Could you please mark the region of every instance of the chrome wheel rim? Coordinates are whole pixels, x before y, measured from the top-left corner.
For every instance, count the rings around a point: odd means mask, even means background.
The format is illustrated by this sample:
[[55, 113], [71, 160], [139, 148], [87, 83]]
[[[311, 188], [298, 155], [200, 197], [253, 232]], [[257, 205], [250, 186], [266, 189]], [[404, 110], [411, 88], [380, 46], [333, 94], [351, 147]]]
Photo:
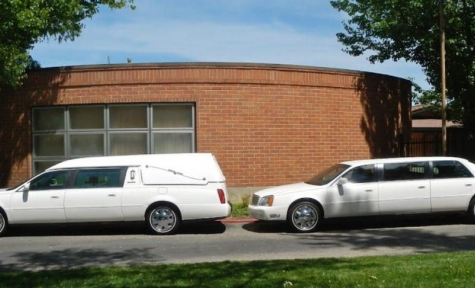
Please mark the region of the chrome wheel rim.
[[0, 233], [4, 230], [5, 224], [5, 220], [2, 214], [0, 212]]
[[151, 226], [156, 232], [161, 233], [166, 233], [172, 230], [175, 226], [177, 221], [175, 212], [171, 209], [167, 207], [158, 207], [153, 210], [150, 215], [149, 222]]
[[312, 206], [307, 204], [304, 204], [299, 206], [295, 209], [294, 210], [292, 214], [292, 222], [295, 228], [296, 228], [301, 231], [307, 231], [311, 230], [316, 227], [316, 226], [318, 222], [318, 213], [316, 209]]

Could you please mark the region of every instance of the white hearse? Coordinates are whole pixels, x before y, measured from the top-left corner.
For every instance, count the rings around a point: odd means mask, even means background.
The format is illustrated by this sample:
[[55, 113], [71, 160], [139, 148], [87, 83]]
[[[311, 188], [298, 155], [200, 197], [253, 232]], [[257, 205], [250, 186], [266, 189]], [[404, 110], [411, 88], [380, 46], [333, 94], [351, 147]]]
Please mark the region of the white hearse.
[[15, 188], [0, 190], [0, 235], [4, 235], [9, 224], [51, 223], [126, 221], [145, 221], [147, 227], [153, 234], [171, 234], [176, 232], [181, 222], [189, 220], [226, 218], [230, 213], [231, 207], [228, 202], [226, 180], [213, 154], [191, 153], [193, 154], [175, 154], [116, 156], [72, 159], [58, 164]]
[[305, 182], [271, 188], [263, 190], [254, 194], [249, 208], [251, 217], [263, 220], [287, 221], [291, 228], [298, 232], [308, 232], [315, 231], [324, 218], [348, 217], [374, 215], [432, 213], [441, 212], [467, 212], [471, 218], [475, 220], [475, 164], [461, 158], [443, 157], [422, 157], [420, 158], [400, 158], [364, 160], [344, 162], [331, 166], [309, 180]]

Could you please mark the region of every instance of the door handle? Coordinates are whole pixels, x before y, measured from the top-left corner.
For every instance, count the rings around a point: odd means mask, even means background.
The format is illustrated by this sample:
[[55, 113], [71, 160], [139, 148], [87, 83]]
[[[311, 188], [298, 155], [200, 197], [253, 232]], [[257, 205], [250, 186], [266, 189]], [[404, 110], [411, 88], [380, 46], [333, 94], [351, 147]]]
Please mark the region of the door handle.
[[373, 192], [373, 190], [365, 190], [365, 192]]
[[467, 184], [464, 186], [469, 187], [473, 186], [471, 185], [473, 184]]
[[421, 189], [425, 189], [425, 186], [420, 186], [417, 188]]
[[52, 199], [59, 199], [59, 196], [51, 196]]
[[109, 197], [116, 197], [116, 194], [108, 194]]

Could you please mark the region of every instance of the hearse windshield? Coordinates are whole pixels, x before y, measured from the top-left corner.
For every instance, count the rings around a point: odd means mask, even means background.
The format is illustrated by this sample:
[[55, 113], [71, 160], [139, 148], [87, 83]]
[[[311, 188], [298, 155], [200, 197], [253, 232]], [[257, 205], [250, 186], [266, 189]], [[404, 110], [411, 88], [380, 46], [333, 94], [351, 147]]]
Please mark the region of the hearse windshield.
[[315, 185], [319, 186], [327, 184], [333, 180], [344, 171], [350, 167], [349, 165], [339, 164], [335, 164], [316, 175], [306, 182], [304, 183], [308, 184]]

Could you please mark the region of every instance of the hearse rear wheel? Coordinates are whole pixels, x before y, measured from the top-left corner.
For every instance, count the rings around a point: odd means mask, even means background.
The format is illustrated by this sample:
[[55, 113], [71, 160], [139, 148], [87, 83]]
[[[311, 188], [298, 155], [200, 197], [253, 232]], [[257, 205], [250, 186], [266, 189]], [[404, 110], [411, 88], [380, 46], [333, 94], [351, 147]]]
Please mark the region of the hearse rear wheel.
[[322, 219], [322, 213], [320, 208], [315, 204], [311, 202], [303, 201], [305, 202], [299, 202], [295, 204], [289, 209], [288, 214], [287, 221], [290, 227], [293, 231], [303, 233], [307, 233], [316, 231]]
[[146, 224], [148, 229], [152, 234], [163, 235], [168, 235], [176, 233], [180, 224], [181, 220], [178, 212], [175, 208], [170, 205], [159, 205], [152, 208], [147, 212], [146, 217]]
[[475, 198], [471, 200], [469, 206], [467, 213], [467, 215], [472, 223], [475, 223]]
[[2, 211], [0, 211], [0, 237], [4, 236], [6, 233], [8, 226], [8, 222], [6, 217]]

